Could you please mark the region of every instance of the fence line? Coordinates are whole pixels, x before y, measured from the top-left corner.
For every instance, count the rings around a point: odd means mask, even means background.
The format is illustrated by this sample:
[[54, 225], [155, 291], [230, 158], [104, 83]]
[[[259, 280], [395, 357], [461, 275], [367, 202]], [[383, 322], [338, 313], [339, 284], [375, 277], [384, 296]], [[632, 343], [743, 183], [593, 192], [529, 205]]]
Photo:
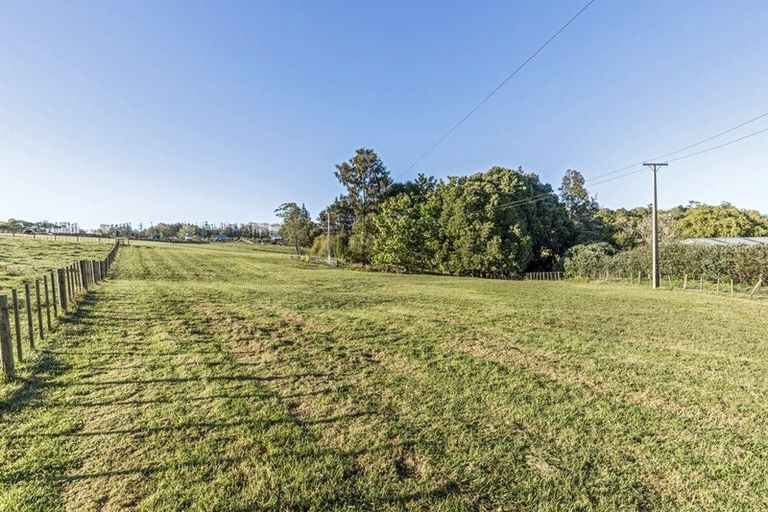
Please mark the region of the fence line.
[[[680, 290], [704, 293], [712, 292], [717, 295], [727, 295], [734, 296], [739, 295], [752, 297], [757, 296], [765, 296], [759, 292], [765, 287], [763, 277], [758, 278], [754, 283], [742, 282], [741, 292], [737, 288], [735, 279], [729, 275], [710, 274], [690, 275], [686, 273], [682, 277], [665, 274], [660, 275], [660, 288], [672, 290]], [[651, 286], [652, 280], [650, 273], [641, 271], [636, 274], [629, 272], [616, 274], [606, 272], [599, 274], [592, 274], [588, 276], [577, 276], [581, 278], [585, 278], [591, 281], [599, 281], [635, 285]]]
[[541, 272], [530, 272], [524, 274], [524, 280], [544, 280], [548, 281], [553, 280], [558, 281], [563, 280], [563, 271], [545, 271]]
[[[43, 309], [45, 309], [48, 331], [52, 331], [52, 323], [50, 307], [52, 302], [54, 319], [59, 319], [59, 311], [63, 317], [67, 312], [76, 310], [79, 299], [86, 295], [91, 284], [98, 283], [107, 277], [108, 272], [116, 257], [122, 241], [118, 240], [103, 260], [91, 261], [82, 260], [44, 274], [43, 281], [44, 304], [41, 294], [40, 277], [33, 280], [35, 288], [35, 301], [34, 306], [31, 297], [30, 282], [24, 282], [24, 307], [26, 311], [29, 348], [35, 351], [35, 333], [40, 341], [45, 339], [46, 325], [43, 321]], [[0, 358], [4, 375], [10, 380], [16, 377], [13, 342], [16, 341], [16, 357], [19, 362], [23, 362], [23, 350], [21, 324], [22, 313], [17, 288], [12, 288], [11, 293], [15, 331], [15, 337], [11, 330], [8, 297], [4, 294], [0, 294]], [[34, 316], [37, 316], [37, 332], [34, 326]], [[51, 283], [51, 292], [49, 297], [48, 277]]]

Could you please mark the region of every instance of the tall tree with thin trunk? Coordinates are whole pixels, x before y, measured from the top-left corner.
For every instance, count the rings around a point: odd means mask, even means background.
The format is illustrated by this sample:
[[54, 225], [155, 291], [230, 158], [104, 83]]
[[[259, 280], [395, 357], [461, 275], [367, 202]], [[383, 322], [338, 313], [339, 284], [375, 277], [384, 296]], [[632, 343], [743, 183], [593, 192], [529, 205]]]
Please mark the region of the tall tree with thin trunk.
[[369, 237], [371, 229], [371, 215], [376, 212], [380, 203], [391, 183], [390, 175], [383, 163], [374, 150], [366, 148], [359, 148], [351, 159], [336, 166], [335, 176], [346, 189], [349, 200], [355, 215], [355, 234], [359, 236], [360, 258], [363, 263], [368, 263], [368, 253]]
[[301, 247], [308, 245], [311, 239], [312, 223], [309, 213], [303, 204], [300, 208], [296, 203], [284, 203], [275, 211], [277, 216], [282, 219], [282, 224], [279, 231], [282, 237], [293, 246], [298, 255], [301, 251]]
[[575, 243], [591, 243], [601, 241], [607, 237], [602, 222], [597, 216], [599, 206], [595, 197], [590, 195], [585, 185], [585, 179], [579, 171], [568, 169], [562, 179], [560, 193], [561, 199], [575, 227], [576, 233]]

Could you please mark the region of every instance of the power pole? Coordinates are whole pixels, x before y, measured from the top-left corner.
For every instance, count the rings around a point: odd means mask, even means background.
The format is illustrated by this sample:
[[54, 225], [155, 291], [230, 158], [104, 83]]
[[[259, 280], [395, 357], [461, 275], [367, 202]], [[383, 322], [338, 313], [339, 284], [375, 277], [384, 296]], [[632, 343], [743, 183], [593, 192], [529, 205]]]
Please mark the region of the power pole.
[[331, 265], [331, 242], [330, 215], [330, 211], [328, 211], [327, 214], [327, 261], [328, 265]]
[[668, 166], [668, 163], [652, 163], [644, 162], [643, 165], [648, 167], [652, 170], [653, 176], [653, 195], [652, 218], [653, 239], [652, 242], [652, 288], [656, 289], [660, 287], [659, 250], [658, 215], [657, 196], [657, 173], [658, 167]]

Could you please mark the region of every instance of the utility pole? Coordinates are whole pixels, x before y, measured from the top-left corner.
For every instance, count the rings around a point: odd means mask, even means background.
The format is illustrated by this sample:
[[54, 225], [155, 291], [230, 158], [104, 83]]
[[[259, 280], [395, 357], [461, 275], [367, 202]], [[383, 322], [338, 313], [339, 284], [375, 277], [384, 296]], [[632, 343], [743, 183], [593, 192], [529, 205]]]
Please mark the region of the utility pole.
[[330, 215], [330, 211], [328, 211], [327, 214], [327, 261], [328, 265], [331, 265], [331, 242]]
[[657, 289], [660, 285], [659, 252], [658, 214], [657, 197], [657, 173], [658, 167], [668, 166], [668, 163], [654, 163], [644, 162], [643, 165], [648, 167], [652, 170], [653, 176], [653, 194], [652, 217], [653, 240], [652, 241], [652, 288]]

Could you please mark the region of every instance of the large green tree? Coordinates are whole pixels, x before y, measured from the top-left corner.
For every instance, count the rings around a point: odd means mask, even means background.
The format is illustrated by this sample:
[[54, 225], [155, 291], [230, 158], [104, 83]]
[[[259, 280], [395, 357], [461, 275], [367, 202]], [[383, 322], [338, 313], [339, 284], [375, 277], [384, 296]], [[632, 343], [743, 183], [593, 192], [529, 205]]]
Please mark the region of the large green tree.
[[438, 188], [442, 206], [439, 221], [439, 239], [435, 259], [439, 269], [450, 273], [485, 276], [511, 276], [520, 274], [530, 267], [551, 266], [565, 250], [573, 232], [567, 213], [549, 185], [543, 184], [535, 174], [495, 166], [487, 172], [461, 177], [452, 177]]
[[409, 270], [432, 270], [434, 265], [434, 256], [437, 242], [439, 238], [437, 220], [439, 216], [440, 204], [436, 191], [438, 182], [433, 178], [420, 175], [416, 180], [398, 187], [399, 193], [383, 201], [379, 211], [374, 217], [375, 228], [372, 246], [373, 258], [374, 263], [393, 265]]
[[355, 216], [355, 224], [353, 228], [354, 246], [357, 250], [359, 259], [364, 263], [368, 263], [370, 236], [372, 229], [372, 216], [378, 209], [379, 203], [384, 197], [391, 183], [390, 175], [383, 163], [374, 150], [366, 148], [359, 148], [351, 159], [336, 166], [335, 176], [347, 190], [347, 196]]

